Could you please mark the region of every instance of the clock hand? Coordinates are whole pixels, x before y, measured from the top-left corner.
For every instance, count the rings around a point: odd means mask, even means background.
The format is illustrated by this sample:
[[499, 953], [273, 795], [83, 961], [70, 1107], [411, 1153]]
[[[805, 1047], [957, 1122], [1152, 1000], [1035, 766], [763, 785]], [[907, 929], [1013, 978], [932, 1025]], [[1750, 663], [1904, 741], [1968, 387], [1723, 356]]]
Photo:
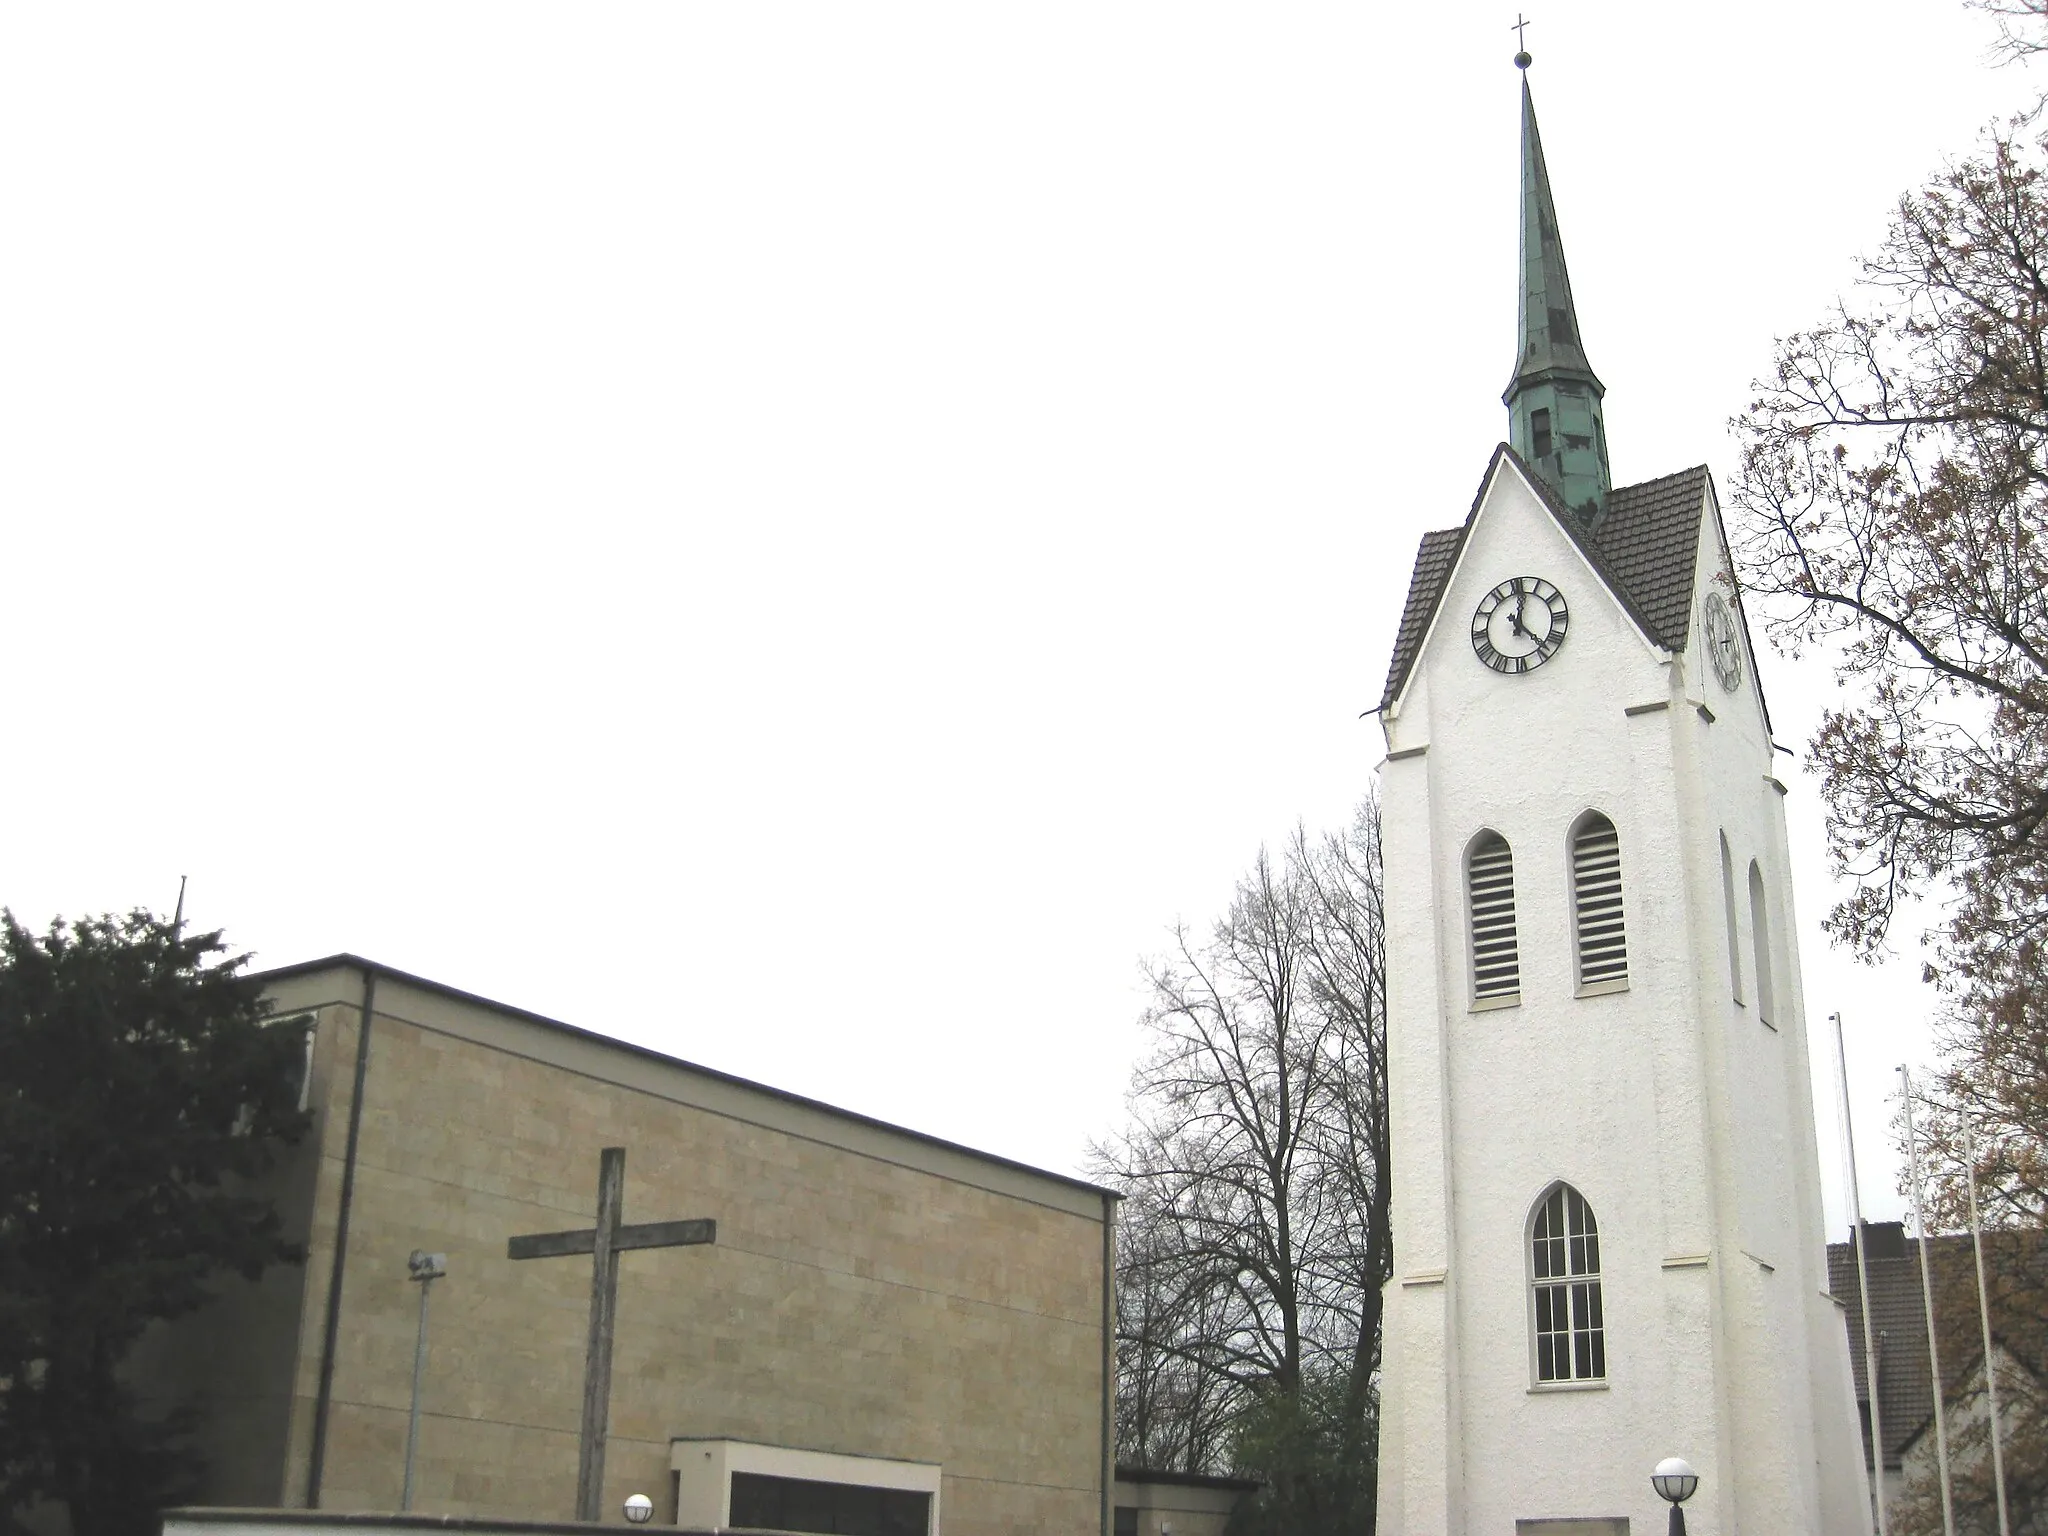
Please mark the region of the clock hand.
[[1511, 632], [1524, 638], [1534, 638], [1523, 624], [1522, 613], [1525, 596], [1518, 592], [1516, 605], [1511, 615]]

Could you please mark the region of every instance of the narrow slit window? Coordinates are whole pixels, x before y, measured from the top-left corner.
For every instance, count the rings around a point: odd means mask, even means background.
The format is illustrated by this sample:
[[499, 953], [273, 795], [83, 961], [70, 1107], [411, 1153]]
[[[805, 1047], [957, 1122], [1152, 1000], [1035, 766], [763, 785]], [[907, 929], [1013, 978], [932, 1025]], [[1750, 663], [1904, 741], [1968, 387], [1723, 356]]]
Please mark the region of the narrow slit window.
[[1758, 1017], [1764, 1024], [1773, 1024], [1776, 1016], [1774, 980], [1770, 946], [1765, 885], [1759, 865], [1753, 860], [1749, 869], [1752, 943], [1753, 947]]
[[1473, 991], [1475, 1002], [1511, 998], [1519, 995], [1519, 963], [1512, 856], [1508, 842], [1497, 833], [1485, 832], [1475, 841], [1468, 857], [1468, 879], [1473, 955]]
[[1604, 1317], [1598, 1230], [1589, 1205], [1575, 1189], [1560, 1183], [1538, 1204], [1531, 1230], [1531, 1274], [1536, 1375], [1539, 1383], [1605, 1379]]
[[1538, 461], [1550, 456], [1552, 449], [1551, 413], [1546, 409], [1535, 409], [1531, 415], [1531, 434], [1533, 455]]
[[1727, 944], [1727, 953], [1732, 999], [1739, 1004], [1743, 1002], [1742, 976], [1732, 855], [1724, 832], [1720, 836], [1721, 869]]
[[1595, 811], [1582, 819], [1572, 837], [1572, 852], [1578, 975], [1580, 987], [1626, 982], [1629, 973], [1623, 907], [1618, 835], [1612, 821]]

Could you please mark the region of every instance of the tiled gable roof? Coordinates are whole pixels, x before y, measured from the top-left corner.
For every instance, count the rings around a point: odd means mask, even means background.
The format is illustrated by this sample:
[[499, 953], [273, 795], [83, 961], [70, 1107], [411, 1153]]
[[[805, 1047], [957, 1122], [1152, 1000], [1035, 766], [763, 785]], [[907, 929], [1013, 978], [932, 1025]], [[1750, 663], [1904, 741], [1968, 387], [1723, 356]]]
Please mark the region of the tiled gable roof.
[[1465, 527], [1425, 532], [1420, 545], [1396, 639], [1393, 660], [1381, 702], [1382, 709], [1393, 700], [1417, 655], [1465, 536]]
[[1703, 465], [1610, 492], [1605, 512], [1593, 530], [1593, 540], [1611, 572], [1634, 600], [1659, 644], [1675, 652], [1687, 645], [1702, 513], [1709, 473]]
[[1380, 704], [1382, 710], [1392, 703], [1407, 680], [1479, 505], [1503, 458], [1512, 460], [1634, 619], [1656, 643], [1674, 651], [1683, 648], [1688, 632], [1701, 515], [1705, 504], [1708, 470], [1703, 466], [1609, 492], [1607, 511], [1590, 532], [1505, 443], [1497, 448], [1464, 525], [1423, 535]]

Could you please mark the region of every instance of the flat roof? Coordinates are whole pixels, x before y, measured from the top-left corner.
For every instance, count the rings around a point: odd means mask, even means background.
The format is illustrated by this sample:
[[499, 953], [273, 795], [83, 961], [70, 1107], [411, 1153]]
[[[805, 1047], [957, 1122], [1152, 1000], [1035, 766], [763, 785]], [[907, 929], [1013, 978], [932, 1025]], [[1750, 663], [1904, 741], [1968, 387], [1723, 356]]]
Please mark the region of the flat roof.
[[711, 1080], [890, 1135], [899, 1136], [930, 1147], [1102, 1197], [1122, 1199], [1118, 1191], [889, 1122], [596, 1032], [392, 967], [347, 951], [325, 957], [252, 973], [250, 978], [259, 982], [279, 981], [346, 969], [377, 976], [453, 1000], [494, 1010], [552, 1031], [665, 1066], [681, 1068]]

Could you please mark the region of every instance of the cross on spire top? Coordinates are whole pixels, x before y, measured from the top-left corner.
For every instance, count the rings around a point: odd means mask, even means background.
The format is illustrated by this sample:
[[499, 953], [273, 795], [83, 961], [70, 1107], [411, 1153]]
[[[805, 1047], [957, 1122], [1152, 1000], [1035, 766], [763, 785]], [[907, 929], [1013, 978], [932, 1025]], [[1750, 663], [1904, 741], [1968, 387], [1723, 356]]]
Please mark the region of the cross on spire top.
[[1517, 22], [1510, 29], [1517, 31], [1518, 50], [1514, 57], [1513, 61], [1517, 68], [1526, 71], [1532, 62], [1532, 57], [1526, 49], [1525, 29], [1529, 22], [1518, 10]]

